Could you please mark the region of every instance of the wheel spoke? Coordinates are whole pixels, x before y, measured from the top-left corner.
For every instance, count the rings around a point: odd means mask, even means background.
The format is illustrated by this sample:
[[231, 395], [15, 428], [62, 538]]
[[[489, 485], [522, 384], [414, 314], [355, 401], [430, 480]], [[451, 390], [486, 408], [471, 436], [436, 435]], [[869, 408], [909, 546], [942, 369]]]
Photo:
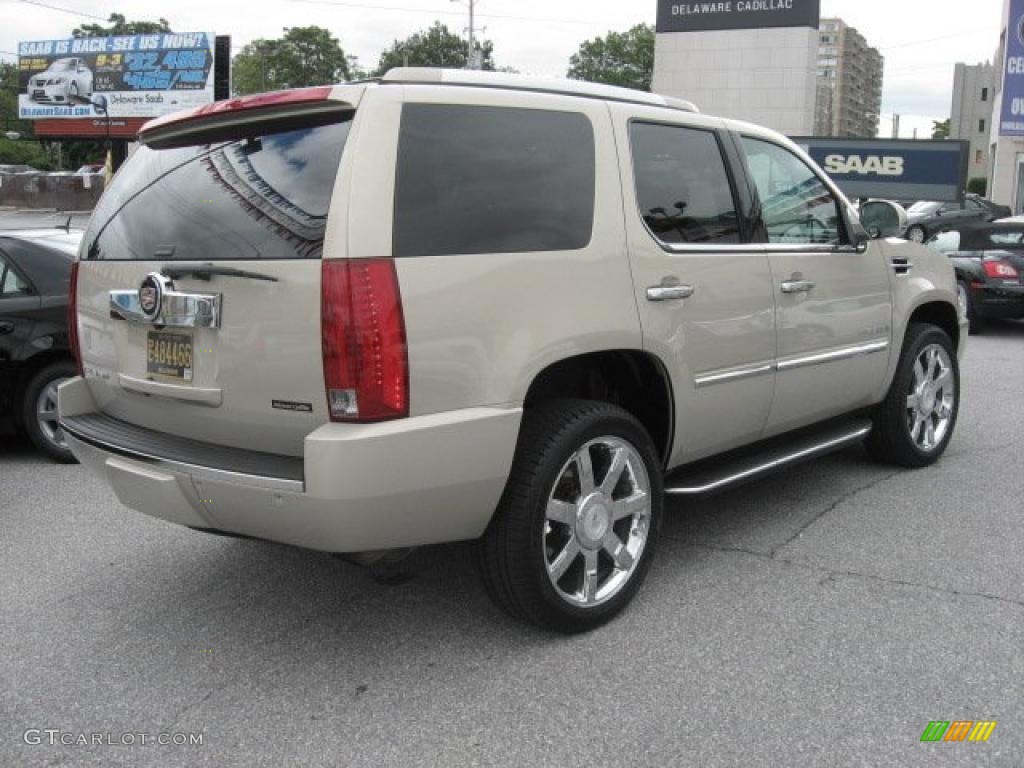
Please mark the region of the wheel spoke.
[[586, 603], [591, 603], [595, 601], [598, 587], [598, 554], [596, 550], [587, 550], [584, 554], [583, 596]]
[[924, 422], [919, 412], [914, 415], [914, 422], [911, 431], [911, 438], [916, 443], [920, 442], [919, 438]]
[[908, 395], [906, 403], [907, 410], [914, 411], [918, 408], [919, 398], [916, 394]]
[[37, 413], [38, 418], [45, 421], [55, 421], [57, 418], [57, 412], [55, 408], [50, 408], [46, 408], [40, 409]]
[[930, 381], [935, 378], [939, 360], [937, 350], [933, 349], [929, 349], [927, 353], [927, 377]]
[[546, 518], [551, 521], [570, 526], [574, 525], [576, 518], [576, 505], [555, 499], [550, 499], [547, 505], [546, 512]]
[[925, 447], [930, 448], [935, 445], [935, 425], [930, 417], [925, 420], [925, 426], [924, 443]]
[[634, 559], [623, 543], [613, 531], [609, 531], [603, 540], [602, 545], [604, 549], [614, 560], [616, 567], [623, 570], [627, 570], [632, 566]]
[[553, 581], [557, 582], [564, 576], [580, 552], [580, 546], [574, 535], [566, 544], [555, 560], [549, 565], [548, 570]]
[[648, 509], [650, 505], [649, 497], [647, 493], [642, 491], [638, 491], [629, 497], [619, 500], [613, 501], [612, 518], [616, 522], [627, 517], [632, 517], [642, 513]]
[[628, 451], [624, 448], [620, 447], [614, 451], [610, 465], [601, 484], [600, 490], [606, 495], [610, 495], [618, 483], [627, 465]]
[[939, 374], [935, 380], [935, 385], [937, 389], [943, 389], [948, 385], [952, 383], [952, 371], [948, 368], [942, 368]]
[[595, 484], [592, 463], [588, 447], [585, 447], [576, 454], [576, 463], [581, 495], [584, 496], [588, 495], [595, 490]]

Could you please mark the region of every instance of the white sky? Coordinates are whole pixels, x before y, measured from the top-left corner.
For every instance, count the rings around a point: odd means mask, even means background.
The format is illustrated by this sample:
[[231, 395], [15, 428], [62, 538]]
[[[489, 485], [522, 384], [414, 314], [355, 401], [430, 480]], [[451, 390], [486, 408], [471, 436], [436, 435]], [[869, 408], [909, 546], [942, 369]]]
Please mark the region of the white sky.
[[[837, 16], [859, 29], [886, 57], [881, 133], [889, 136], [892, 112], [901, 113], [901, 135], [909, 137], [916, 126], [922, 138], [930, 135], [931, 120], [949, 117], [954, 63], [960, 61], [975, 63], [991, 59], [997, 43], [1002, 0], [821, 0], [824, 16]], [[133, 20], [167, 18], [175, 31], [207, 31], [232, 35], [235, 49], [256, 38], [280, 36], [283, 27], [315, 24], [330, 29], [347, 53], [356, 55], [364, 66], [374, 67], [381, 51], [395, 39], [405, 37], [439, 19], [460, 33], [468, 24], [463, 0], [275, 0], [271, 2], [243, 2], [239, 0], [38, 0], [48, 5], [104, 18], [116, 11]], [[478, 26], [486, 27], [484, 36], [494, 41], [496, 62], [533, 74], [563, 76], [580, 42], [612, 30], [624, 30], [638, 22], [655, 22], [656, 0], [477, 0]], [[93, 19], [16, 0], [0, 0], [0, 58], [11, 60], [20, 40], [51, 39], [69, 36], [72, 28]]]

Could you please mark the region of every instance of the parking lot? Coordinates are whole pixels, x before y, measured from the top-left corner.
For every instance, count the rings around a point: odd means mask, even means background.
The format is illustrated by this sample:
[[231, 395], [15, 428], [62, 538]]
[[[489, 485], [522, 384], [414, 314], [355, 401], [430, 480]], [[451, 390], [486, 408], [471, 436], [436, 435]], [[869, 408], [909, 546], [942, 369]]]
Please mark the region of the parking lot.
[[[471, 543], [423, 550], [383, 577], [320, 553], [196, 533], [126, 510], [84, 467], [51, 465], [21, 441], [0, 436], [0, 723], [0, 765], [585, 765], [1021, 765], [1024, 752], [1024, 543], [1020, 457], [1024, 444], [1024, 323], [1002, 323], [971, 339], [964, 371], [964, 399], [956, 437], [938, 466], [912, 473], [871, 465], [859, 447], [702, 502], [672, 506], [659, 556], [639, 597], [620, 619], [588, 636], [556, 637], [515, 623], [492, 606], [477, 579]], [[997, 720], [988, 744], [919, 742], [929, 720]], [[158, 734], [202, 734], [202, 745], [164, 746], [151, 743]], [[59, 744], [98, 733], [114, 745]]]

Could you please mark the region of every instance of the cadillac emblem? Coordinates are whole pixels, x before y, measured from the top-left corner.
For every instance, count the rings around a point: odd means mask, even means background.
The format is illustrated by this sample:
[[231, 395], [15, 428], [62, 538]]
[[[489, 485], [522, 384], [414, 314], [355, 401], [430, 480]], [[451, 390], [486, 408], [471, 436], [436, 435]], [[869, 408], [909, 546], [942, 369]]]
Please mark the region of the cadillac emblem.
[[148, 320], [153, 320], [160, 314], [165, 284], [169, 282], [166, 277], [158, 273], [151, 273], [144, 278], [139, 289], [139, 306], [142, 313]]

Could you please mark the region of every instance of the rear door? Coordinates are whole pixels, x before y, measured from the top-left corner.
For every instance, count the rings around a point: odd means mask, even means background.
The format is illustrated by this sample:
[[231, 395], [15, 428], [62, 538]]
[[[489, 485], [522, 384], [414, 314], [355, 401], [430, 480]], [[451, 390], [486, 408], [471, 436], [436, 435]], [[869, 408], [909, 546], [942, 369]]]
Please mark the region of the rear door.
[[99, 407], [110, 416], [137, 425], [216, 444], [300, 456], [304, 436], [327, 420], [322, 368], [320, 325], [320, 262], [336, 176], [352, 123], [352, 109], [295, 114], [268, 124], [259, 109], [241, 113], [230, 127], [189, 135], [187, 124], [171, 149], [140, 148], [116, 176], [90, 221], [81, 249], [78, 282], [79, 330], [85, 375]]

